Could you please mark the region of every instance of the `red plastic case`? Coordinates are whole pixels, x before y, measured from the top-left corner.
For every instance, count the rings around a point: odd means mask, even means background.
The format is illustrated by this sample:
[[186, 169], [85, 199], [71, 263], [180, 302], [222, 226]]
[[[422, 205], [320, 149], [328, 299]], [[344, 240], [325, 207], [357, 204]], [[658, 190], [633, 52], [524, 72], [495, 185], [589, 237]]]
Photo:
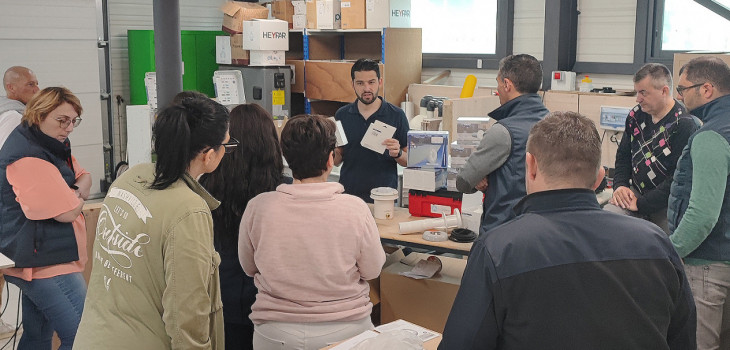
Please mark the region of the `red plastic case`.
[[409, 190], [409, 200], [408, 198], [409, 213], [414, 216], [441, 217], [443, 213], [447, 211], [446, 215], [452, 215], [455, 208], [461, 210], [463, 194], [460, 192], [441, 190], [434, 192], [415, 190]]

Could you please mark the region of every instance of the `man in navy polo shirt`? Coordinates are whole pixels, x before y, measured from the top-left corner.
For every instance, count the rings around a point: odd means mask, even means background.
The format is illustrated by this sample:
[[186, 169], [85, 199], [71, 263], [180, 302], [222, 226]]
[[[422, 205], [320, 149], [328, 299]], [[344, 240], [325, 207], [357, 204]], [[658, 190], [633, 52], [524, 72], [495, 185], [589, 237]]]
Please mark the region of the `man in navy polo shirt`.
[[[383, 100], [378, 94], [383, 85], [378, 63], [370, 59], [358, 59], [351, 69], [351, 76], [354, 90], [357, 96], [356, 101], [341, 108], [335, 113], [335, 119], [341, 121], [344, 130], [348, 141], [347, 145], [337, 148], [334, 153], [335, 166], [343, 163], [340, 173], [340, 183], [345, 187], [345, 193], [357, 196], [370, 203], [374, 202], [370, 197], [371, 189], [378, 187], [398, 188], [397, 165], [407, 166], [407, 133], [409, 129], [409, 124], [404, 112], [399, 108]], [[380, 121], [396, 128], [393, 138], [385, 140], [386, 151], [378, 153], [362, 146], [361, 141], [370, 125], [376, 121]]]

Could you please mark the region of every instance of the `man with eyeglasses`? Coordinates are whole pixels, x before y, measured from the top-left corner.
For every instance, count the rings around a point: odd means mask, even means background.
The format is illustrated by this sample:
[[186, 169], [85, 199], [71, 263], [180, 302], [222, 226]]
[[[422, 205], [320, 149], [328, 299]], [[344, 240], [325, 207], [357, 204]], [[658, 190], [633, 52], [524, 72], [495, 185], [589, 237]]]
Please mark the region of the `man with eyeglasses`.
[[730, 349], [730, 254], [730, 175], [730, 67], [717, 57], [702, 56], [691, 60], [681, 68], [677, 87], [678, 97], [691, 113], [704, 122], [703, 126], [691, 136], [679, 160], [670, 192], [668, 211], [670, 238], [679, 256], [683, 258], [685, 271], [690, 283], [697, 309], [697, 349]]
[[613, 197], [604, 208], [612, 212], [643, 218], [655, 224], [668, 233], [667, 220], [667, 202], [673, 174], [681, 152], [691, 134], [698, 128], [692, 117], [680, 103], [674, 100], [671, 73], [665, 65], [656, 63], [648, 63], [638, 70], [633, 79], [637, 105], [630, 111], [626, 119], [625, 130], [616, 153]]

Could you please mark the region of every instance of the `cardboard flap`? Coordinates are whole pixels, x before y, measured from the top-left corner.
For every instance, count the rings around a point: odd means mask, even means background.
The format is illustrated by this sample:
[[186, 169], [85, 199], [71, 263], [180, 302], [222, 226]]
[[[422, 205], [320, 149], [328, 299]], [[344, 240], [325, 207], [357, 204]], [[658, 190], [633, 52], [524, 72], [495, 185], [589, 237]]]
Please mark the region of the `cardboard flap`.
[[226, 2], [221, 8], [224, 14], [225, 14], [232, 17], [240, 10], [240, 5], [234, 2]]

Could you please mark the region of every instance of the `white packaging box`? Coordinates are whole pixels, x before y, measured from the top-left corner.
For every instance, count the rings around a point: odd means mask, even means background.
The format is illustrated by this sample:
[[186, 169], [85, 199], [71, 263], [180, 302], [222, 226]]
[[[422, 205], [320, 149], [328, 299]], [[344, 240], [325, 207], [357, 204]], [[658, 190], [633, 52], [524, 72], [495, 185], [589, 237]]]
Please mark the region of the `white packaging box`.
[[447, 173], [447, 185], [446, 189], [449, 191], [458, 191], [457, 187], [456, 186], [456, 180], [459, 173], [460, 169], [452, 168], [448, 168]]
[[387, 27], [406, 28], [411, 28], [411, 0], [366, 0], [366, 28], [373, 29], [378, 29]]
[[292, 1], [292, 4], [294, 8], [294, 15], [306, 15], [306, 2], [304, 1]]
[[456, 139], [459, 144], [463, 141], [474, 141], [478, 142], [482, 140], [484, 134], [491, 126], [491, 118], [487, 117], [457, 117]]
[[216, 64], [232, 64], [231, 49], [231, 36], [216, 36]]
[[301, 15], [296, 14], [292, 16], [293, 22], [293, 29], [304, 29], [306, 26], [307, 17], [305, 14]]
[[341, 29], [341, 4], [340, 0], [316, 0], [317, 18], [317, 29]]
[[250, 66], [281, 66], [285, 65], [285, 51], [277, 50], [250, 50]]
[[243, 49], [248, 50], [269, 50], [286, 51], [289, 49], [288, 26], [288, 22], [276, 19], [269, 19], [265, 20], [259, 19], [249, 21], [243, 21]]
[[408, 167], [437, 168], [447, 168], [448, 162], [448, 155], [449, 135], [448, 131], [412, 131], [408, 131]]
[[433, 192], [439, 189], [447, 187], [447, 169], [408, 168], [403, 169], [403, 188]]
[[477, 150], [479, 143], [473, 142], [452, 142], [450, 149], [450, 155], [453, 163], [453, 157], [462, 157], [467, 158], [473, 153]]

